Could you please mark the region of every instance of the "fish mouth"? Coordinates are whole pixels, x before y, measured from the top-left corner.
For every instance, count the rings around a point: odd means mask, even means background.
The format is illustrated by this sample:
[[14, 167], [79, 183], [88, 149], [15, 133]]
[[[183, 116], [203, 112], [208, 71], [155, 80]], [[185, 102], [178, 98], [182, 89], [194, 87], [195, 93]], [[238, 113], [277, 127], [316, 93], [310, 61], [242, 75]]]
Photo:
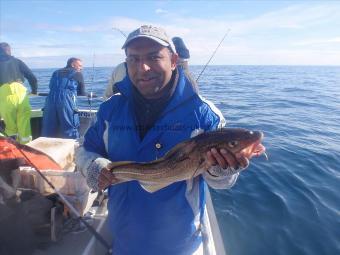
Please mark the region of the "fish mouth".
[[240, 166], [243, 168], [245, 168], [249, 166], [250, 162], [249, 160], [253, 157], [258, 157], [263, 154], [268, 161], [268, 157], [265, 151], [266, 150], [264, 146], [261, 144], [261, 140], [258, 141], [246, 147], [239, 151], [236, 155], [236, 157], [238, 157], [242, 155], [243, 160], [241, 164], [240, 162]]
[[257, 157], [263, 154], [265, 155], [267, 159], [269, 159], [268, 158], [265, 152], [266, 150], [265, 145], [264, 147], [261, 143], [264, 136], [262, 132], [259, 132], [259, 137], [253, 143], [242, 149], [239, 153], [246, 156], [246, 157], [251, 158], [255, 156]]
[[264, 155], [267, 160], [268, 160], [268, 157], [266, 153], [266, 148], [262, 145], [260, 141], [259, 142], [251, 145], [241, 150], [240, 153], [250, 159], [250, 158], [254, 157], [258, 157], [262, 155]]
[[253, 156], [259, 156], [263, 154], [264, 152], [265, 154], [266, 148], [260, 143], [255, 146], [254, 147], [252, 153], [253, 154], [255, 155]]

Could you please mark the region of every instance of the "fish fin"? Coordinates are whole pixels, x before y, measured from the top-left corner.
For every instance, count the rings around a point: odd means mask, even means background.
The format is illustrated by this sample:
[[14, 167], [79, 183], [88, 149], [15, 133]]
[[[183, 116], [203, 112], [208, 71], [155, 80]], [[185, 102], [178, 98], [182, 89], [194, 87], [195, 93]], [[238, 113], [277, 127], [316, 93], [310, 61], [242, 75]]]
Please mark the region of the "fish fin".
[[140, 182], [141, 187], [145, 190], [150, 193], [153, 193], [171, 184], [172, 183], [162, 183], [156, 184], [142, 183]]
[[196, 175], [197, 173], [201, 168], [202, 163], [203, 165], [204, 159], [201, 159], [198, 166], [195, 170], [192, 176], [191, 177], [192, 180]]
[[196, 175], [196, 174], [199, 170], [199, 168], [198, 166], [191, 177], [192, 180]]

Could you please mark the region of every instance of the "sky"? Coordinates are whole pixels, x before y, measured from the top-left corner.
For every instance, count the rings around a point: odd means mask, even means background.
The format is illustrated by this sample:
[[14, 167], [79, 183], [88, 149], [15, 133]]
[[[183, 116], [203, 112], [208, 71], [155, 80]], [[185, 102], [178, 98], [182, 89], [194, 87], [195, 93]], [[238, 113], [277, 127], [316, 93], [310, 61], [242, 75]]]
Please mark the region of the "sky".
[[340, 65], [340, 0], [326, 1], [301, 0], [289, 1], [271, 0], [233, 1], [229, 0], [211, 1], [110, 1], [83, 1], [79, 0], [59, 1], [40, 0], [38, 1], [0, 0], [0, 41], [8, 42], [12, 47], [12, 54], [21, 59], [32, 68], [64, 67], [68, 57], [80, 57], [87, 67], [115, 66], [126, 58], [121, 48], [125, 39], [123, 34], [127, 34], [144, 24], [149, 24], [163, 27], [171, 37], [178, 36], [183, 38], [190, 51], [190, 65], [205, 65], [225, 35], [226, 36], [209, 65]]

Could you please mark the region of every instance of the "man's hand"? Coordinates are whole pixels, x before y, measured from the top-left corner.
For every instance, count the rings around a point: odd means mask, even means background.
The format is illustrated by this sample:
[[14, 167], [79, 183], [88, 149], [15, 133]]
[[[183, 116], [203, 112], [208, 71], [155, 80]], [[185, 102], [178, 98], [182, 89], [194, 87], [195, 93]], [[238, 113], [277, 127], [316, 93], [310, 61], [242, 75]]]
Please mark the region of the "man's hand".
[[207, 152], [207, 159], [211, 166], [215, 166], [218, 165], [222, 168], [225, 169], [229, 167], [234, 169], [243, 168], [243, 169], [248, 167], [249, 163], [249, 159], [250, 159], [254, 156], [259, 156], [265, 152], [265, 147], [262, 145], [257, 145], [259, 146], [258, 150], [257, 150], [253, 152], [246, 151], [242, 151], [234, 155], [226, 150], [222, 149], [218, 151], [216, 148], [212, 148], [211, 150]]
[[107, 167], [102, 169], [99, 176], [98, 180], [98, 184], [99, 190], [103, 190], [105, 189], [117, 180], [114, 176], [115, 175], [111, 173], [110, 170], [111, 169], [110, 164]]
[[218, 151], [216, 148], [212, 148], [211, 150], [207, 152], [207, 159], [211, 166], [214, 166], [219, 165], [221, 168], [226, 169], [229, 167], [236, 169], [240, 167], [242, 168], [246, 168], [249, 164], [249, 160], [243, 154], [235, 155], [235, 156], [226, 150], [222, 149]]

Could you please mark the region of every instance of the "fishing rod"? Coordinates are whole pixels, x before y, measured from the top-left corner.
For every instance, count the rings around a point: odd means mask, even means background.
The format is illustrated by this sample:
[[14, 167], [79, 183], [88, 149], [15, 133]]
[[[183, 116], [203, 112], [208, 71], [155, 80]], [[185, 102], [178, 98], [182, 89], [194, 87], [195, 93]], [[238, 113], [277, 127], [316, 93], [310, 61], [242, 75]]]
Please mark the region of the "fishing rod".
[[121, 33], [126, 39], [127, 37], [127, 36], [123, 31], [116, 27], [113, 27], [112, 29], [117, 31]]
[[79, 213], [74, 207], [65, 197], [46, 177], [32, 161], [26, 156], [25, 152], [18, 148], [18, 149], [23, 156], [26, 160], [35, 170], [43, 179], [55, 192], [67, 206], [71, 211], [87, 228], [103, 246], [107, 249], [108, 253], [108, 254], [112, 254], [112, 250], [111, 245], [109, 245], [105, 239], [86, 221], [85, 221]]
[[224, 40], [231, 30], [232, 29], [228, 29], [227, 31], [218, 45], [213, 52], [210, 58], [207, 63], [206, 63], [204, 67], [198, 76], [196, 80], [197, 83], [199, 79], [205, 70], [206, 68], [209, 64], [212, 59], [216, 53], [218, 49]]

